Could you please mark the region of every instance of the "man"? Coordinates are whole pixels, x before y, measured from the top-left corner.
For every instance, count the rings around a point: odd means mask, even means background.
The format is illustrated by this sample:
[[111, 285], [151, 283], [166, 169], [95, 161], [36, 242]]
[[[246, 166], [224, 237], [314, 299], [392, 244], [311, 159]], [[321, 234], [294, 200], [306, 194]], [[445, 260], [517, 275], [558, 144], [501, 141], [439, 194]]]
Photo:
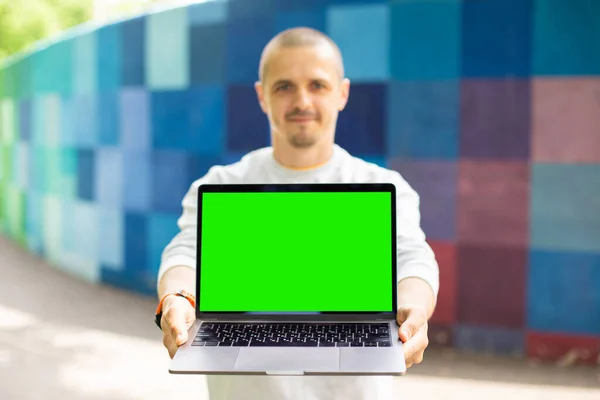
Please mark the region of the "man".
[[[345, 182], [393, 182], [397, 188], [398, 246], [398, 264], [399, 338], [403, 341], [407, 366], [421, 362], [427, 344], [427, 322], [434, 310], [439, 286], [439, 270], [433, 253], [420, 227], [419, 197], [400, 174], [354, 157], [333, 142], [338, 114], [345, 108], [349, 94], [349, 80], [345, 79], [342, 58], [338, 47], [324, 34], [308, 28], [294, 28], [280, 33], [269, 42], [262, 53], [256, 90], [259, 102], [270, 123], [272, 146], [250, 152], [238, 162], [227, 166], [213, 166], [204, 177], [194, 182], [183, 200], [183, 213], [178, 222], [181, 230], [164, 250], [158, 278], [158, 297], [163, 300], [161, 326], [164, 333], [163, 342], [172, 358], [179, 346], [188, 340], [187, 330], [195, 319], [194, 309], [187, 299], [173, 294], [180, 290], [195, 293], [196, 202], [198, 185], [206, 183]], [[392, 399], [392, 379], [388, 377], [307, 377], [207, 376], [211, 399], [285, 400], [292, 399], [329, 400], [333, 399], [356, 400]]]

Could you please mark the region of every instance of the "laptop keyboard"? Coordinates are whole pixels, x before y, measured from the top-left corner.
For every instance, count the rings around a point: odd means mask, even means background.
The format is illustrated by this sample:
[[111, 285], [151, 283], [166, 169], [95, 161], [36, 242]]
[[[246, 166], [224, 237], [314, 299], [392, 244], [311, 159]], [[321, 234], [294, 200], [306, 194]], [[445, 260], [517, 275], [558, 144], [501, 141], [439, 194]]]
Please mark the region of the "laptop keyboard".
[[201, 326], [191, 346], [264, 346], [315, 347], [392, 347], [388, 323], [367, 324], [339, 323], [317, 324], [305, 323], [210, 323], [204, 322]]

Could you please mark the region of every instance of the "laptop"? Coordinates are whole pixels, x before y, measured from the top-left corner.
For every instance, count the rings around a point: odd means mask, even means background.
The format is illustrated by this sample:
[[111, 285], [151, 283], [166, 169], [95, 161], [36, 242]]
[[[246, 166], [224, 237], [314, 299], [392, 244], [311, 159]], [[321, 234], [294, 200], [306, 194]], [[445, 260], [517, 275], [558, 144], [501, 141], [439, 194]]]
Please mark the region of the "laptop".
[[403, 375], [406, 371], [402, 345], [397, 333], [396, 208], [395, 185], [383, 183], [344, 184], [277, 184], [201, 185], [198, 189], [197, 275], [196, 288], [196, 319], [189, 331], [189, 341], [179, 348], [168, 367], [172, 374], [343, 375]]

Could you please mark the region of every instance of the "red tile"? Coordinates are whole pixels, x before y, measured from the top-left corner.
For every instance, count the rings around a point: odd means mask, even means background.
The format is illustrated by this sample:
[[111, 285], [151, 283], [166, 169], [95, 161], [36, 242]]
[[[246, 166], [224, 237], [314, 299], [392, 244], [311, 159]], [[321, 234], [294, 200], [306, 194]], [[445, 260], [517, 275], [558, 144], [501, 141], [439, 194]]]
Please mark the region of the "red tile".
[[460, 324], [486, 327], [496, 327], [510, 329], [520, 329], [524, 327], [525, 313], [525, 298], [528, 254], [526, 248], [490, 247], [467, 245], [460, 244], [458, 248], [458, 268], [457, 320]]
[[440, 287], [436, 309], [431, 319], [432, 323], [437, 324], [450, 325], [454, 323], [456, 319], [456, 299], [457, 287], [456, 264], [456, 249], [455, 245], [445, 242], [429, 241], [430, 244], [436, 256], [440, 270]]
[[536, 78], [533, 84], [532, 137], [532, 158], [538, 162], [595, 163], [600, 162], [600, 78], [570, 78], [566, 79]]
[[428, 334], [429, 342], [431, 347], [437, 346], [438, 347], [451, 347], [454, 342], [454, 335], [452, 326], [440, 325], [434, 323], [430, 323], [428, 330]]
[[459, 169], [458, 208], [458, 238], [459, 243], [476, 244], [507, 245], [526, 246], [529, 240], [529, 225], [528, 221], [529, 205], [530, 179], [529, 166], [527, 162], [461, 161]]
[[556, 362], [567, 365], [600, 365], [600, 337], [586, 336], [577, 336], [534, 332], [528, 332], [526, 336], [526, 348], [527, 356], [534, 359], [546, 362]]

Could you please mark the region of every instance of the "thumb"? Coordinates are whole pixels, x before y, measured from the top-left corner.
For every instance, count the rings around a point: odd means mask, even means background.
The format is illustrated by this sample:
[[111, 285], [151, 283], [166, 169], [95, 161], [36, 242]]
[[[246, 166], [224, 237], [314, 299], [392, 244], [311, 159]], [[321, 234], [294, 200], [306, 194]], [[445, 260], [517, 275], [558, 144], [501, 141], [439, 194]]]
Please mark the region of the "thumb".
[[188, 341], [188, 331], [189, 327], [188, 322], [189, 318], [186, 314], [185, 310], [179, 307], [174, 307], [169, 311], [169, 316], [167, 320], [171, 333], [173, 339], [178, 347]]
[[421, 317], [419, 313], [411, 309], [407, 314], [406, 318], [401, 324], [399, 329], [399, 333], [400, 339], [404, 342], [408, 341], [412, 336], [414, 336], [420, 327], [424, 322]]

